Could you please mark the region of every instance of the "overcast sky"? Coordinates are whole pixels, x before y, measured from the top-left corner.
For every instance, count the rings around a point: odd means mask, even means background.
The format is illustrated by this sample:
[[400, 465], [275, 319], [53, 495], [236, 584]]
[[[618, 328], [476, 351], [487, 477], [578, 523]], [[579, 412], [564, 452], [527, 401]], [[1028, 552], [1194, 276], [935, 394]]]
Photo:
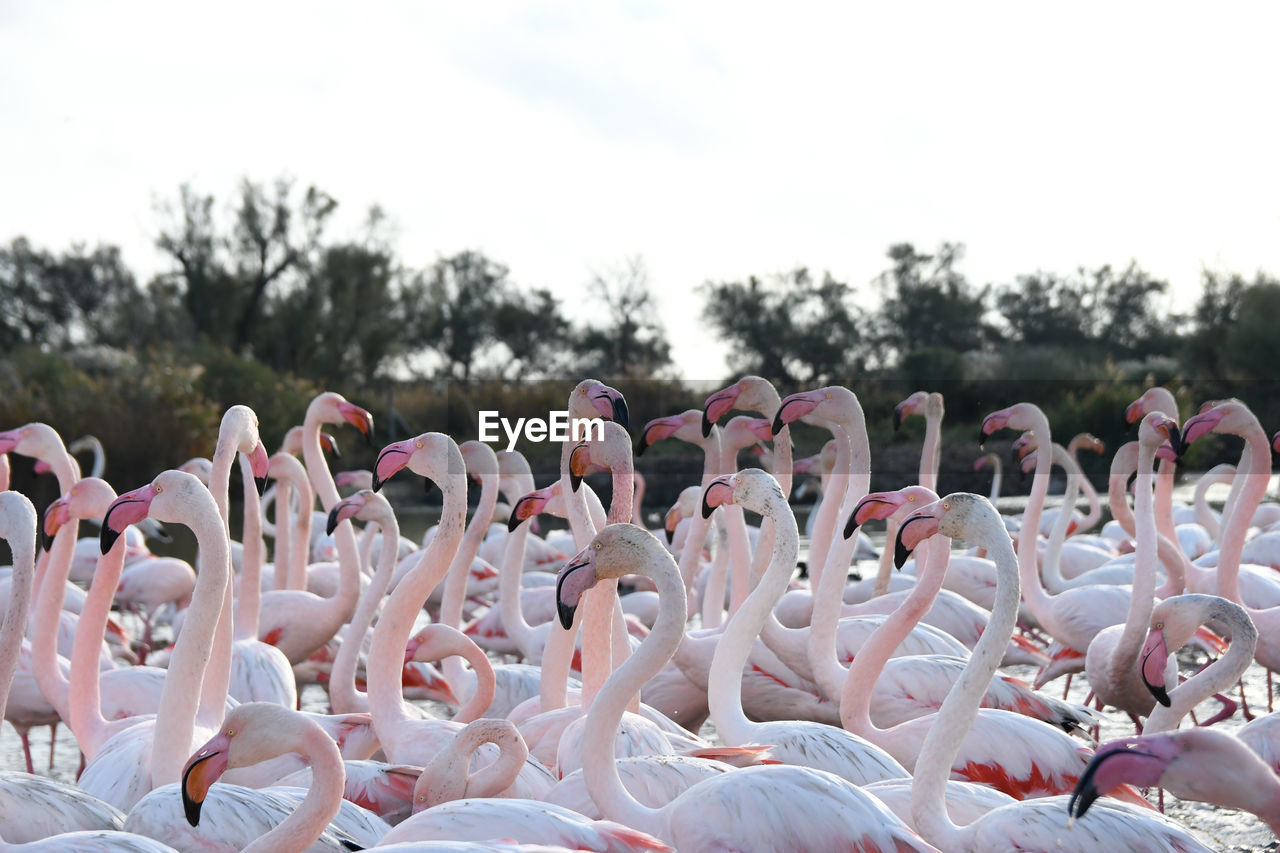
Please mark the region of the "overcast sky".
[[1007, 282], [1022, 272], [1137, 262], [1173, 284], [1175, 309], [1193, 305], [1202, 269], [1280, 272], [1280, 68], [1276, 63], [1278, 4], [1038, 3], [759, 4], [733, 3], [186, 3], [0, 2], [0, 240], [22, 234], [56, 250], [78, 241], [118, 243], [131, 266], [147, 275], [163, 265], [153, 248], [156, 198], [172, 198], [183, 181], [228, 200], [242, 175], [266, 182], [283, 173], [331, 192], [344, 206], [335, 235], [351, 235], [368, 204], [381, 203], [396, 224], [400, 257], [413, 267], [470, 247], [510, 266], [514, 281], [574, 296], [593, 271], [642, 253], [660, 299], [679, 365], [690, 379], [723, 375], [722, 347], [702, 328], [688, 292], [699, 283], [810, 266], [866, 288], [893, 242], [968, 244], [963, 269], [974, 283]]

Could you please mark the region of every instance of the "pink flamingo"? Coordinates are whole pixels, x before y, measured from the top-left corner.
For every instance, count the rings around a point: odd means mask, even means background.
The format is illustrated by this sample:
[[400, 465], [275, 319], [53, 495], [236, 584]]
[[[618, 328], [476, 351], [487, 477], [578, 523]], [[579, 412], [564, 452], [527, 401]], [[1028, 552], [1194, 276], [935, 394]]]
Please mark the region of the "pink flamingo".
[[[153, 723], [142, 723], [117, 734], [103, 745], [96, 759], [88, 764], [80, 780], [81, 787], [122, 808], [129, 808], [151, 788], [179, 780], [183, 757], [199, 737], [219, 726], [223, 717], [230, 664], [230, 643], [220, 647], [214, 640], [230, 575], [228, 538], [211, 493], [195, 476], [173, 470], [160, 473], [151, 484], [118, 497], [104, 515], [101, 535], [103, 551], [109, 551], [126, 526], [149, 516], [164, 522], [183, 523], [194, 530], [202, 556], [201, 567], [181, 634], [175, 643], [164, 682], [160, 707]], [[206, 690], [206, 672], [215, 658], [220, 658], [221, 683]]]
[[[264, 641], [281, 649], [292, 664], [296, 665], [327, 643], [350, 619], [356, 607], [359, 594], [359, 560], [354, 534], [349, 523], [339, 525], [336, 532], [340, 571], [339, 590], [329, 599], [299, 589], [272, 590], [262, 595], [259, 635]], [[320, 446], [320, 428], [323, 423], [350, 423], [371, 441], [373, 417], [365, 410], [348, 402], [340, 394], [324, 391], [310, 402], [304, 422], [303, 453], [311, 483], [327, 513], [338, 502], [339, 496]]]
[[1070, 813], [1083, 823], [1097, 797], [1115, 786], [1125, 783], [1147, 787], [1158, 786], [1180, 797], [1226, 807], [1245, 809], [1262, 818], [1274, 833], [1280, 833], [1280, 783], [1273, 768], [1259, 758], [1239, 739], [1221, 731], [1200, 728], [1119, 739], [1100, 747], [1085, 775], [1081, 779], [1069, 805]]
[[[339, 750], [325, 730], [301, 713], [270, 703], [244, 703], [228, 713], [219, 732], [192, 753], [182, 768], [180, 784], [157, 790], [138, 803], [130, 813], [125, 827], [184, 849], [300, 852], [321, 839], [323, 849], [342, 850], [346, 843], [329, 828], [343, 809], [344, 770]], [[300, 753], [313, 770], [312, 785], [295, 810], [272, 795], [271, 790], [255, 790], [227, 784], [212, 786], [227, 770], [250, 765], [292, 752]], [[390, 827], [375, 818], [368, 818], [372, 834], [364, 843], [373, 843]]]
[[[583, 737], [584, 771], [587, 788], [605, 815], [631, 826], [645, 826], [679, 849], [756, 848], [822, 849], [835, 846], [856, 851], [930, 849], [876, 800], [833, 774], [798, 766], [756, 766], [725, 773], [694, 785], [674, 800], [657, 809], [643, 805], [622, 786], [611, 744], [629, 697], [670, 658], [682, 635], [686, 607], [683, 583], [672, 559], [648, 532], [629, 524], [616, 524], [600, 532], [589, 546], [561, 571], [558, 590], [562, 621], [570, 621], [582, 592], [604, 578], [640, 572], [653, 580], [663, 602], [655, 627], [637, 652], [612, 675], [590, 710]], [[730, 632], [766, 599], [756, 589], [729, 623]], [[785, 501], [775, 480], [772, 487], [778, 501]], [[778, 530], [780, 541], [787, 532]]]
[[944, 808], [944, 790], [957, 753], [977, 714], [982, 693], [996, 671], [1006, 643], [1015, 628], [1019, 597], [1019, 567], [1002, 519], [985, 497], [956, 492], [920, 510], [901, 523], [898, 540], [907, 552], [934, 534], [963, 539], [987, 549], [997, 565], [999, 586], [992, 621], [972, 655], [963, 675], [950, 691], [924, 741], [917, 760], [911, 803], [915, 826], [926, 839], [951, 853], [1011, 849], [1081, 851], [1116, 849], [1139, 851], [1204, 851], [1208, 849], [1180, 827], [1152, 811], [1116, 801], [1099, 804], [1096, 823], [1068, 825], [1065, 813], [1068, 797], [1058, 796], [1017, 802], [993, 810], [967, 826], [955, 826]]
[[918, 484], [936, 493], [940, 454], [940, 429], [945, 410], [943, 396], [936, 392], [917, 391], [895, 406], [892, 417], [894, 432], [898, 430], [903, 419], [912, 414], [923, 414], [926, 420], [926, 431], [922, 449]]

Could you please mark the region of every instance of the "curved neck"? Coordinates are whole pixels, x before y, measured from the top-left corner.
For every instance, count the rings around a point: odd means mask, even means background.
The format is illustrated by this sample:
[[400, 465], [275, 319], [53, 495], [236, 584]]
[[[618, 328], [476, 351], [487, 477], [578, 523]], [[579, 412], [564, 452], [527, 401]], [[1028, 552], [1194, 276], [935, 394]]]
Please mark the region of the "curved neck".
[[340, 811], [345, 783], [345, 770], [338, 747], [320, 726], [312, 724], [302, 728], [294, 745], [294, 751], [301, 753], [312, 769], [312, 780], [306, 795], [293, 813], [279, 824], [244, 848], [244, 853], [302, 853], [316, 841]]
[[114, 594], [123, 570], [125, 551], [124, 537], [119, 537], [107, 554], [99, 557], [92, 582], [81, 612], [74, 643], [70, 669], [70, 679], [77, 687], [70, 694], [68, 722], [88, 762], [92, 760], [107, 737], [108, 722], [101, 714], [99, 654]]
[[1170, 706], [1157, 705], [1149, 716], [1144, 731], [1144, 735], [1174, 730], [1183, 718], [1197, 705], [1214, 694], [1231, 688], [1241, 677], [1253, 660], [1258, 638], [1257, 628], [1247, 614], [1238, 607], [1229, 607], [1213, 597], [1201, 596], [1193, 600], [1203, 603], [1205, 609], [1200, 625], [1213, 619], [1228, 626], [1230, 641], [1227, 651], [1218, 659], [1187, 680], [1169, 691]]
[[774, 521], [776, 541], [773, 557], [765, 574], [727, 625], [716, 649], [708, 677], [708, 703], [710, 714], [722, 739], [731, 746], [750, 742], [753, 724], [746, 718], [741, 701], [742, 673], [749, 657], [752, 645], [772, 609], [785, 590], [794, 569], [798, 547], [798, 531], [794, 517], [785, 502], [771, 498], [761, 509]]
[[614, 745], [623, 714], [635, 693], [669, 662], [684, 636], [686, 604], [683, 584], [669, 557], [662, 555], [663, 562], [640, 567], [640, 571], [655, 582], [659, 596], [659, 613], [651, 631], [634, 654], [614, 672], [591, 704], [581, 736], [584, 781], [588, 792], [606, 818], [632, 826], [644, 826], [662, 838], [671, 838], [665, 810], [651, 808], [640, 803], [623, 785], [618, 771]]
[[1044, 555], [1041, 568], [1047, 586], [1055, 591], [1060, 591], [1064, 584], [1060, 569], [1061, 552], [1072, 520], [1081, 477], [1080, 470], [1065, 450], [1054, 444], [1052, 453], [1054, 462], [1062, 466], [1066, 474], [1066, 483], [1059, 509]]
[[998, 500], [1000, 495], [1002, 482], [1002, 463], [999, 457], [993, 457], [991, 461], [993, 469], [992, 481], [989, 496], [990, 501], [995, 505]]
[[[1231, 516], [1239, 500], [1241, 492], [1246, 481], [1239, 473], [1247, 469], [1252, 459], [1252, 454], [1249, 444], [1246, 443], [1236, 467], [1237, 475], [1232, 478], [1231, 485], [1221, 515], [1223, 521]], [[1220, 546], [1224, 531], [1220, 529], [1218, 540]]]
[[878, 597], [885, 594], [889, 591], [890, 579], [894, 570], [892, 544], [895, 542], [899, 523], [891, 518], [886, 521], [886, 545], [882, 548], [878, 565], [876, 579], [872, 597]]
[[940, 461], [940, 427], [942, 419], [942, 413], [929, 411], [926, 415], [926, 430], [922, 449], [918, 479], [919, 485], [936, 492]]
[[1197, 481], [1193, 500], [1196, 520], [1208, 533], [1212, 540], [1218, 540], [1220, 533], [1219, 519], [1210, 507], [1207, 498], [1208, 489], [1212, 486], [1224, 482], [1231, 482], [1235, 472], [1233, 466], [1223, 465], [1214, 467]]
[[1107, 667], [1115, 684], [1125, 684], [1133, 680], [1138, 668], [1138, 659], [1149, 624], [1154, 603], [1158, 541], [1153, 493], [1154, 479], [1155, 446], [1143, 442], [1139, 449], [1135, 502], [1136, 537], [1134, 570], [1129, 607], [1121, 635], [1107, 662]]
[[[973, 523], [976, 529], [969, 539], [986, 548], [996, 567], [997, 589], [989, 623], [974, 648], [968, 663], [944, 701], [923, 743], [915, 766], [911, 805], [916, 828], [927, 840], [944, 850], [966, 849], [966, 832], [951, 821], [945, 809], [944, 795], [952, 764], [964, 738], [973, 725], [983, 695], [998, 668], [1014, 630], [1019, 602], [1019, 562], [1015, 559], [1005, 527], [992, 511]], [[1049, 462], [1049, 453], [1044, 453], [1040, 461]], [[1048, 447], [1047, 435], [1040, 446]]]
[[[476, 507], [451, 563], [446, 580], [439, 613], [439, 622], [456, 629], [461, 627], [463, 605], [472, 566], [480, 545], [488, 531], [498, 498], [498, 476], [496, 472], [480, 475], [480, 495]], [[470, 685], [465, 678], [461, 658], [451, 656], [442, 662], [442, 672], [452, 688], [459, 691]]]
[[404, 653], [416, 617], [432, 591], [445, 576], [463, 534], [466, 506], [466, 482], [459, 453], [451, 448], [457, 460], [451, 460], [447, 470], [456, 471], [438, 481], [443, 495], [443, 508], [436, 534], [416, 566], [404, 576], [387, 602], [375, 628], [367, 664], [368, 697], [377, 736], [386, 750], [396, 742], [396, 727], [412, 717], [403, 697], [403, 667]]
[[1241, 602], [1238, 573], [1245, 540], [1253, 515], [1265, 494], [1271, 476], [1270, 451], [1266, 437], [1260, 427], [1255, 426], [1245, 433], [1247, 456], [1243, 453], [1237, 468], [1236, 479], [1244, 481], [1230, 515], [1222, 525], [1222, 536], [1218, 564], [1219, 595], [1231, 601]]
[[[358, 550], [353, 527], [349, 520], [345, 520], [336, 527], [334, 535], [339, 565], [339, 583], [331, 602], [340, 616], [339, 626], [350, 619], [358, 600], [360, 567]], [[338, 491], [320, 445], [321, 417], [314, 407], [309, 407], [304, 421], [302, 442], [305, 467], [315, 494], [319, 496], [323, 511], [329, 512], [339, 500]], [[301, 507], [303, 515], [310, 516], [310, 504]]]
[[342, 640], [333, 664], [329, 689], [332, 708], [335, 713], [352, 713], [369, 711], [369, 700], [367, 694], [359, 690], [354, 682], [360, 651], [374, 616], [381, 604], [397, 564], [399, 532], [398, 522], [393, 512], [379, 515], [377, 522], [382, 532], [381, 545], [373, 578], [363, 593], [350, 623], [342, 629]]
[[500, 571], [499, 606], [505, 631], [526, 658], [532, 657], [533, 650], [529, 648], [532, 629], [524, 617], [521, 598], [522, 592], [522, 579], [529, 523], [522, 523], [506, 537], [503, 563]]
[[941, 537], [933, 537], [916, 550], [916, 559], [919, 567], [917, 582], [905, 599], [872, 633], [862, 645], [850, 666], [840, 697], [840, 715], [843, 728], [874, 741], [876, 735], [886, 731], [876, 727], [870, 719], [870, 708], [874, 684], [894, 651], [931, 607], [942, 585], [949, 559], [949, 542]]
[[272, 496], [275, 507], [275, 520], [273, 541], [274, 589], [287, 589], [292, 568], [292, 541], [294, 526], [294, 518], [292, 510], [293, 492], [292, 483], [278, 480], [269, 492]]
[[13, 552], [13, 565], [8, 602], [3, 625], [0, 629], [0, 718], [2, 720], [11, 683], [17, 668], [21, 642], [26, 630], [32, 590], [35, 558], [33, 539], [28, 547], [18, 547], [15, 541], [9, 541]]
[[37, 592], [35, 610], [31, 613], [32, 629], [32, 666], [38, 686], [63, 721], [70, 721], [69, 703], [70, 683], [58, 664], [57, 635], [61, 622], [62, 604], [79, 525], [78, 519], [74, 519], [60, 528], [48, 553]]
[[[514, 784], [528, 757], [528, 750], [518, 732], [513, 738], [504, 721], [485, 720], [472, 723], [455, 735], [422, 772], [414, 788], [413, 802], [418, 803], [420, 796], [425, 807], [465, 798], [496, 797]], [[499, 748], [499, 756], [494, 762], [471, 774], [469, 768], [473, 754], [485, 743], [495, 743]]]
[[1172, 497], [1176, 472], [1176, 465], [1172, 461], [1163, 459], [1159, 461], [1155, 487], [1154, 501], [1157, 528], [1161, 534], [1174, 541], [1178, 541], [1172, 512]]
[[239, 463], [243, 482], [244, 514], [242, 537], [243, 553], [238, 597], [236, 601], [234, 641], [257, 639], [261, 596], [261, 571], [265, 553], [265, 544], [262, 538], [262, 517], [260, 501], [249, 462], [247, 457], [239, 455]]
[[[152, 784], [156, 786], [179, 781], [183, 764], [192, 751], [197, 715], [207, 712], [201, 705], [202, 683], [213, 654], [223, 654], [223, 649], [214, 649], [214, 637], [222, 612], [230, 575], [229, 543], [224, 523], [218, 515], [212, 494], [195, 492], [183, 521], [194, 531], [202, 559], [182, 630], [174, 645], [162, 691], [160, 707], [156, 717], [152, 758]], [[212, 726], [219, 724], [224, 711], [226, 688], [224, 684]], [[214, 709], [207, 709], [212, 718]], [[229, 646], [224, 653], [230, 657]]]
[[840, 429], [832, 429], [835, 445], [835, 460], [831, 473], [827, 476], [822, 493], [822, 503], [818, 510], [811, 537], [808, 561], [811, 588], [816, 588], [819, 583], [828, 558], [828, 553], [835, 530], [839, 511], [846, 493], [851, 488], [852, 454], [848, 433]]
[[[1052, 452], [1038, 453], [1031, 491], [1018, 534], [1017, 561], [1021, 593], [1029, 609], [1039, 622], [1047, 627], [1053, 622], [1052, 598], [1042, 586], [1037, 565], [1038, 532], [1045, 499], [1048, 491], [1052, 466]], [[1047, 419], [1039, 418], [1033, 429], [1038, 445], [1043, 448], [1052, 447]]]

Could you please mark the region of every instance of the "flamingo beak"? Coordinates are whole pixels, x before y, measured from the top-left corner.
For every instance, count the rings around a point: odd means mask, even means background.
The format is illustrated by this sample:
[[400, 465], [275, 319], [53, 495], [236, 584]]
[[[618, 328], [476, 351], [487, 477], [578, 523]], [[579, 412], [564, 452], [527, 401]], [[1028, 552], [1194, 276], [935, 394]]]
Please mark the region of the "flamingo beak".
[[48, 552], [51, 548], [54, 538], [61, 527], [69, 522], [70, 518], [69, 505], [67, 498], [63, 497], [50, 504], [45, 513], [44, 522], [41, 528], [41, 541], [43, 549]]
[[883, 519], [888, 517], [902, 504], [893, 502], [880, 495], [868, 495], [862, 499], [854, 509], [845, 525], [843, 535], [845, 539], [851, 538], [858, 526], [872, 519]]
[[1161, 705], [1169, 707], [1171, 703], [1165, 684], [1165, 665], [1168, 658], [1168, 652], [1163, 631], [1152, 629], [1149, 634], [1140, 653], [1139, 662], [1140, 676], [1145, 686]]
[[267, 487], [269, 462], [269, 456], [260, 440], [249, 456], [250, 465], [259, 497], [263, 496]]
[[102, 520], [100, 536], [100, 548], [103, 555], [107, 554], [127, 527], [138, 522], [147, 517], [151, 503], [157, 493], [155, 486], [150, 484], [120, 496], [110, 505]]
[[[718, 478], [707, 485], [703, 494], [701, 512], [704, 519], [709, 518], [717, 507], [732, 501], [733, 495], [733, 488], [726, 478]], [[712, 493], [717, 486], [728, 488], [727, 494]]]
[[587, 472], [590, 462], [589, 458], [590, 454], [588, 445], [584, 442], [574, 447], [570, 454], [569, 465], [571, 492], [576, 493]]
[[537, 512], [536, 504], [538, 497], [532, 493], [523, 496], [517, 500], [508, 521], [508, 532], [513, 532], [519, 525]]
[[935, 514], [922, 512], [911, 516], [904, 521], [899, 528], [895, 542], [894, 562], [895, 568], [900, 570], [910, 555], [922, 541], [938, 532], [940, 520]]
[[379, 453], [373, 469], [372, 488], [374, 492], [379, 491], [383, 484], [407, 464], [410, 456], [416, 446], [414, 438], [388, 445]]
[[372, 416], [368, 411], [350, 403], [344, 402], [338, 404], [338, 409], [344, 419], [364, 435], [369, 446], [372, 448], [374, 423]]
[[188, 762], [182, 773], [181, 792], [185, 816], [189, 824], [194, 827], [198, 825], [202, 806], [210, 787], [226, 771], [228, 762], [229, 737], [225, 734], [219, 734], [206, 743]]
[[567, 631], [572, 628], [576, 611], [582, 595], [596, 584], [597, 580], [594, 569], [594, 550], [589, 546], [564, 567], [557, 577], [556, 592], [556, 607], [561, 626]]
[[715, 394], [708, 398], [704, 406], [702, 421], [702, 434], [704, 438], [709, 437], [713, 427], [718, 420], [731, 409], [740, 393], [735, 388], [731, 387]]
[[320, 441], [322, 449], [330, 453], [335, 459], [340, 459], [341, 455], [336, 438], [332, 434], [322, 432], [320, 435]]

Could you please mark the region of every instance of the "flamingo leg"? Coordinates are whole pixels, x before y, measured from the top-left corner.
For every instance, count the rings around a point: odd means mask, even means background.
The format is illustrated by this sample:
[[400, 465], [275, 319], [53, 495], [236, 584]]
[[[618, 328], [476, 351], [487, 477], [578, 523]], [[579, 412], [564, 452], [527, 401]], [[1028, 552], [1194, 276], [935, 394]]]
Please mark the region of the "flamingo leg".
[[56, 736], [58, 723], [56, 721], [50, 724], [50, 740], [48, 764], [48, 770], [52, 771], [54, 767], [55, 750], [56, 742]]
[[1240, 705], [1243, 718], [1247, 721], [1252, 721], [1255, 717], [1248, 707], [1245, 691], [1242, 678], [1239, 682], [1241, 701]]
[[1137, 736], [1143, 734], [1143, 725], [1141, 720], [1137, 715], [1130, 713], [1128, 715], [1135, 727]]
[[1210, 726], [1233, 716], [1238, 706], [1236, 702], [1223, 694], [1214, 694], [1213, 698], [1220, 702], [1222, 707], [1217, 713], [1200, 723], [1195, 724], [1202, 727]]
[[1267, 672], [1268, 707], [1269, 712], [1273, 712], [1273, 700], [1272, 677], [1272, 672], [1268, 669]]
[[1066, 676], [1066, 680], [1062, 696], [1063, 700], [1067, 699], [1068, 694], [1072, 681], [1073, 673], [1068, 673]]
[[19, 730], [20, 737], [23, 748], [27, 773], [34, 775], [34, 768], [31, 750], [28, 727]]

